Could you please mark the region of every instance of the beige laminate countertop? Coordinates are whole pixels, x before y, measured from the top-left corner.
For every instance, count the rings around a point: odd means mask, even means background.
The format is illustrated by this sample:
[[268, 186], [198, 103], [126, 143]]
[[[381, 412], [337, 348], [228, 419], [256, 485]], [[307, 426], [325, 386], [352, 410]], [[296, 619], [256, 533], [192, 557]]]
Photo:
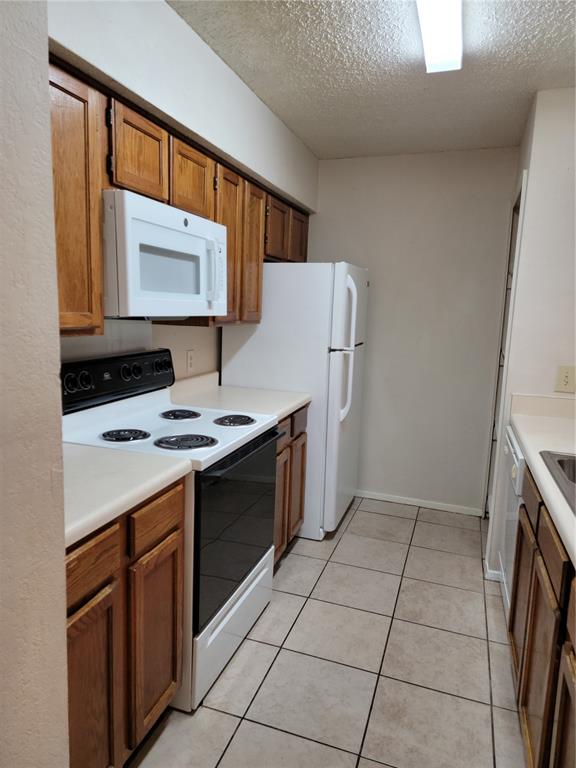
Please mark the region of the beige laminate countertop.
[[192, 471], [191, 462], [186, 459], [64, 443], [63, 447], [65, 536], [66, 547], [70, 546]]
[[171, 388], [171, 399], [176, 404], [218, 409], [228, 411], [245, 411], [276, 416], [279, 421], [311, 402], [311, 396], [307, 393], [227, 386], [218, 386], [218, 374], [207, 374], [206, 375], [177, 381]]
[[572, 562], [576, 565], [576, 517], [540, 455], [540, 451], [549, 451], [565, 453], [576, 453], [576, 422], [574, 416], [575, 401], [566, 398], [514, 396], [512, 406], [512, 425], [529, 468], [535, 480], [543, 499]]

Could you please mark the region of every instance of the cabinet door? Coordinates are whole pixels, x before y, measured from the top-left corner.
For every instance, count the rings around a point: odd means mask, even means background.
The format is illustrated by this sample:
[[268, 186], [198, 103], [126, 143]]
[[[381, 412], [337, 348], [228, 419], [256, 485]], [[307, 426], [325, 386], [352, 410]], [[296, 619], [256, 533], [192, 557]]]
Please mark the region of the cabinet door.
[[562, 651], [558, 681], [551, 753], [550, 768], [574, 768], [576, 764], [576, 657], [570, 643], [566, 643]]
[[121, 765], [120, 751], [121, 747], [123, 699], [123, 681], [121, 671], [123, 621], [121, 615], [120, 591], [116, 580], [100, 590], [93, 598], [70, 617], [67, 624], [69, 713], [69, 744], [71, 768], [104, 768]]
[[290, 498], [290, 463], [291, 455], [289, 445], [277, 455], [276, 472], [276, 485], [274, 530], [275, 562], [279, 559], [285, 550], [287, 545], [287, 533]]
[[118, 101], [113, 100], [113, 160], [112, 167], [114, 184], [157, 199], [167, 203], [169, 196], [168, 171], [169, 159], [168, 135], [166, 131]]
[[210, 219], [214, 219], [214, 193], [215, 161], [178, 139], [171, 138], [170, 204], [186, 210], [194, 214]]
[[519, 706], [520, 716], [529, 766], [536, 768], [542, 768], [546, 765], [550, 738], [556, 682], [560, 620], [560, 613], [551, 583], [541, 555], [538, 551], [535, 556], [532, 571], [524, 653], [522, 661]]
[[308, 230], [308, 216], [301, 213], [291, 208], [290, 217], [290, 233], [289, 260], [295, 262], [305, 262], [307, 258]]
[[182, 644], [183, 578], [183, 538], [181, 530], [176, 530], [129, 568], [129, 582], [131, 613], [131, 653], [132, 747], [141, 740], [171, 700], [179, 684], [181, 671]]
[[509, 619], [509, 632], [517, 692], [519, 692], [520, 674], [524, 645], [529, 598], [530, 581], [534, 556], [537, 546], [536, 541], [525, 507], [521, 505], [519, 513], [515, 553], [513, 578]]
[[290, 207], [270, 195], [267, 195], [266, 222], [266, 256], [277, 259], [288, 260], [289, 254], [290, 214]]
[[241, 260], [242, 233], [243, 193], [242, 179], [239, 175], [218, 164], [217, 169], [216, 211], [215, 217], [217, 222], [226, 226], [227, 230], [227, 305], [228, 309], [227, 316], [215, 317], [215, 323], [220, 325], [238, 321], [240, 316]]
[[55, 67], [50, 67], [50, 90], [53, 180], [60, 323], [61, 332], [91, 333], [103, 333], [102, 284], [103, 265], [102, 260], [101, 206], [102, 168], [105, 151], [105, 96]]
[[292, 442], [290, 447], [291, 453], [291, 475], [290, 508], [289, 516], [288, 537], [289, 542], [295, 536], [302, 523], [304, 515], [305, 485], [306, 472], [307, 434], [303, 433]]
[[266, 215], [266, 195], [260, 188], [244, 180], [244, 215], [242, 261], [241, 310], [240, 319], [244, 322], [258, 323], [261, 319], [262, 285]]

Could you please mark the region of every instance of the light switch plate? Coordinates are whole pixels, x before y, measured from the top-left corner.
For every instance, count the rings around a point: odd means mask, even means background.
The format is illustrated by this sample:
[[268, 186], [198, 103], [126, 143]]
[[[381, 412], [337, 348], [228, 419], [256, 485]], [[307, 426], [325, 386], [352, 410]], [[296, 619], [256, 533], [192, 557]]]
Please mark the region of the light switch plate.
[[557, 371], [555, 391], [565, 393], [575, 393], [576, 389], [576, 368], [573, 366], [558, 366]]

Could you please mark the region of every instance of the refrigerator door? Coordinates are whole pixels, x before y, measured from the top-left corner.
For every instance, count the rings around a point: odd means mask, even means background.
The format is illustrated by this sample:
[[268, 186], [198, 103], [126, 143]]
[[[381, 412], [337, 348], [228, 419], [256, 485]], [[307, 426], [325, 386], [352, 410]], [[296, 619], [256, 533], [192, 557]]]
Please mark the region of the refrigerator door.
[[353, 349], [357, 344], [365, 343], [368, 277], [368, 270], [345, 262], [335, 263], [334, 284], [334, 304], [332, 316], [331, 349], [340, 350]]
[[324, 522], [324, 531], [335, 530], [350, 504], [358, 487], [358, 461], [361, 435], [362, 385], [365, 348], [362, 343], [353, 350], [336, 351], [330, 352], [328, 418], [326, 460]]

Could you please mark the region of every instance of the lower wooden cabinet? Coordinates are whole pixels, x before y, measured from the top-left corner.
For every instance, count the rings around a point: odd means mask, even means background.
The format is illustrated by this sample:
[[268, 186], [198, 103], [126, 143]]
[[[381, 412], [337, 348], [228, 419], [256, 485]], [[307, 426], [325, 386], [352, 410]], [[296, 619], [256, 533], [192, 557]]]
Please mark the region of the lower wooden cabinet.
[[184, 487], [179, 483], [71, 549], [66, 558], [68, 605], [68, 667], [70, 768], [119, 768], [165, 709], [180, 684], [182, 657]]
[[571, 642], [567, 642], [562, 650], [556, 694], [556, 702], [551, 751], [550, 768], [574, 768], [576, 764], [576, 739], [575, 735], [576, 725], [576, 657]]
[[290, 506], [290, 468], [291, 464], [290, 459], [290, 447], [289, 445], [277, 455], [276, 472], [276, 486], [274, 532], [275, 560], [276, 562], [285, 551], [288, 541], [287, 535]]
[[283, 433], [278, 442], [276, 485], [276, 496], [274, 530], [275, 562], [282, 556], [287, 546], [297, 533], [303, 522], [304, 514], [307, 435], [306, 431], [307, 405], [279, 423], [279, 429]]
[[288, 523], [288, 537], [290, 541], [295, 536], [302, 524], [304, 516], [306, 465], [307, 433], [303, 432], [290, 445], [291, 458], [290, 477], [290, 499]]
[[522, 660], [529, 600], [530, 583], [534, 556], [537, 549], [537, 543], [524, 504], [520, 508], [516, 540], [515, 561], [509, 619], [509, 630], [510, 642], [517, 693], [519, 689], [520, 677], [520, 671]]

